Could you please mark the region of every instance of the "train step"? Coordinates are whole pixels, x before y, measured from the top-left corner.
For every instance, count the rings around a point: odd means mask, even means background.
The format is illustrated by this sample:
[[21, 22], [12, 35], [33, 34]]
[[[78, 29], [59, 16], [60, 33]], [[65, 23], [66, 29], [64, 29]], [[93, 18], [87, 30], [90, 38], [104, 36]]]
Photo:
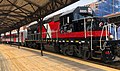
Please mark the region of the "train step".
[[[106, 40], [101, 40], [101, 42], [104, 42]], [[100, 43], [100, 40], [99, 41]]]
[[92, 58], [97, 60], [101, 60], [101, 58], [96, 57], [92, 57]]
[[95, 51], [95, 53], [101, 54], [103, 52], [101, 51]]
[[[109, 48], [111, 46], [105, 46], [105, 48]], [[100, 46], [95, 46], [98, 48], [100, 48]]]

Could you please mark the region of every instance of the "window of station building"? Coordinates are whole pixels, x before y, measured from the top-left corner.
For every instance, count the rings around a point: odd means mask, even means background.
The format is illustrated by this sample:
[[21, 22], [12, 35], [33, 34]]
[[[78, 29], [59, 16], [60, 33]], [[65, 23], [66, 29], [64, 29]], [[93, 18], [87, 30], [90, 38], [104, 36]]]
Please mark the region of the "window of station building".
[[95, 4], [95, 8], [98, 9], [99, 5], [98, 7], [98, 4]]

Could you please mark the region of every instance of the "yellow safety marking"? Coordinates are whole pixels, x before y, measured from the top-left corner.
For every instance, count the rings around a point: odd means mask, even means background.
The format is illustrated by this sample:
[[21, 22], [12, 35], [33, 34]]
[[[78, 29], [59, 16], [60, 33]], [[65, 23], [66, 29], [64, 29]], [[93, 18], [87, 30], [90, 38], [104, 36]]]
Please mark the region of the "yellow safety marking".
[[66, 40], [66, 42], [69, 42], [69, 40]]
[[75, 42], [79, 43], [77, 42], [80, 42], [76, 40]]
[[37, 40], [25, 40], [28, 41], [39, 41]]

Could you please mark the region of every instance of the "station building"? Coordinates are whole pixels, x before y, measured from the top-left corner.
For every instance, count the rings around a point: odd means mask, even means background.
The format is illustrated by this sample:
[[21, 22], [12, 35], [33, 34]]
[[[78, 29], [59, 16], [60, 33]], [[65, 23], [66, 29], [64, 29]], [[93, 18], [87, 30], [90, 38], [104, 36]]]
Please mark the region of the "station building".
[[92, 3], [87, 6], [89, 6], [94, 10], [97, 16], [103, 16], [111, 14], [118, 12], [120, 12], [120, 0], [99, 0], [96, 2]]
[[118, 39], [120, 39], [120, 0], [97, 0], [97, 1], [88, 5], [89, 6], [95, 11], [96, 16], [103, 16], [108, 18], [110, 22], [111, 23], [115, 23], [117, 25], [118, 29], [117, 28], [118, 34]]

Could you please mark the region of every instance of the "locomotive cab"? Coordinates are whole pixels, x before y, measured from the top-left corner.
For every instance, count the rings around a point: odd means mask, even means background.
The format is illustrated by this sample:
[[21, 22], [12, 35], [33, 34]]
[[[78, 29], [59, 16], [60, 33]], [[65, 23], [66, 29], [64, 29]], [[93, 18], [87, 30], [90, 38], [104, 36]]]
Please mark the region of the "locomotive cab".
[[[73, 20], [77, 20], [76, 21], [83, 18], [87, 17], [91, 17], [95, 14], [94, 13], [91, 9], [92, 8], [86, 7], [77, 7], [77, 8], [70, 10], [61, 14], [60, 19], [60, 25], [61, 29], [60, 27], [61, 33], [65, 32], [63, 33], [71, 32], [75, 32], [76, 30], [76, 26], [78, 25], [74, 24]], [[82, 30], [82, 27], [81, 28]]]
[[[73, 55], [84, 58], [85, 59], [93, 58], [94, 59], [100, 59], [104, 61], [113, 61], [115, 57], [116, 56], [120, 56], [120, 52], [120, 48], [115, 45], [117, 45], [119, 41], [117, 39], [116, 34], [116, 25], [114, 24], [110, 24], [108, 23], [108, 19], [101, 17], [95, 17], [95, 15], [92, 9], [88, 7], [77, 7], [77, 8], [70, 10], [66, 12], [61, 13], [61, 14], [50, 17], [45, 17], [43, 20], [44, 22], [42, 26], [42, 32], [43, 48], [50, 51], [63, 53], [64, 55], [68, 55], [72, 56]], [[26, 38], [30, 41], [26, 41], [28, 47], [38, 47], [39, 49], [39, 44], [40, 30], [39, 26], [36, 24], [34, 24], [28, 27], [28, 38]], [[37, 31], [37, 36], [36, 34]], [[116, 50], [118, 50], [119, 48], [119, 51]]]
[[95, 58], [100, 59], [101, 59], [106, 62], [111, 62], [113, 59], [114, 61], [115, 55], [116, 57], [115, 53], [118, 54], [120, 54], [119, 52], [115, 52], [117, 49], [115, 45], [117, 45], [118, 44], [116, 31], [116, 25], [114, 24], [110, 24], [108, 23], [108, 19], [103, 17], [95, 17], [94, 12], [88, 7], [79, 7], [77, 8], [64, 13], [60, 16], [60, 32], [63, 33], [74, 33], [75, 36], [75, 33], [79, 33], [79, 35], [77, 36], [79, 36], [78, 40], [83, 41], [84, 41], [84, 43], [82, 42], [78, 42], [80, 43], [82, 48], [81, 48], [83, 52], [83, 54], [85, 53], [86, 55], [82, 55], [78, 54], [78, 56], [84, 56], [86, 60], [88, 57], [89, 59], [90, 54], [92, 56], [90, 57], [97, 59]]

